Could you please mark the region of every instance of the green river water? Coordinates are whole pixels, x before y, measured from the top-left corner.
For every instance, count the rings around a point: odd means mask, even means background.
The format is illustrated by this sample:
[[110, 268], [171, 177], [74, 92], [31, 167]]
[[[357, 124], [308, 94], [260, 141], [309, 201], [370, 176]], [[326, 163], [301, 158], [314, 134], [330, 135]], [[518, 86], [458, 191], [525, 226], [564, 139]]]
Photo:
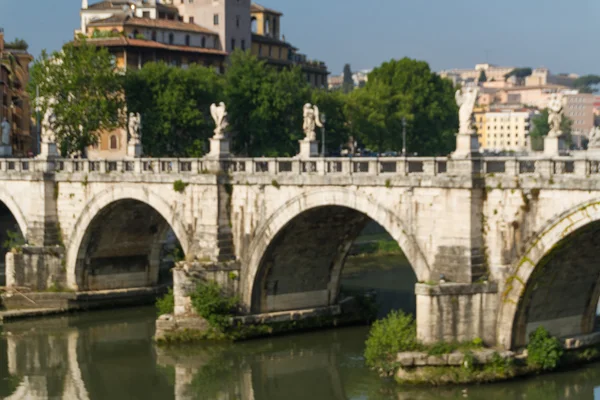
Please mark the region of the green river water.
[[[362, 356], [368, 327], [352, 327], [230, 344], [207, 344], [181, 348], [158, 348], [153, 343], [155, 312], [152, 307], [105, 311], [9, 323], [0, 328], [0, 399], [119, 399], [296, 400], [439, 399], [600, 399], [600, 364], [593, 364], [576, 370], [498, 384], [440, 388], [418, 387], [399, 387], [393, 381], [382, 379], [365, 367]], [[414, 274], [400, 257], [380, 256], [350, 259], [346, 268], [342, 287], [353, 290], [370, 288], [378, 292], [382, 315], [394, 307], [414, 312]]]

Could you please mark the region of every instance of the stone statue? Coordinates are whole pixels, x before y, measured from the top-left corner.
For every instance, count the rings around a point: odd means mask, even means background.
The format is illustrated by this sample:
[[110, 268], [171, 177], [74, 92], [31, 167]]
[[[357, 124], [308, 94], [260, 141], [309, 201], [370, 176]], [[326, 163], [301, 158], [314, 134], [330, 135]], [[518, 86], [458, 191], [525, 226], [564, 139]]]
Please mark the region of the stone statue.
[[11, 128], [10, 123], [6, 120], [8, 119], [4, 118], [1, 124], [2, 138], [2, 145], [10, 145], [10, 138]]
[[211, 115], [215, 123], [216, 127], [214, 131], [215, 135], [214, 135], [213, 139], [224, 139], [226, 135], [226, 130], [229, 125], [227, 116], [226, 105], [221, 101], [218, 106], [213, 103], [210, 107]]
[[597, 149], [600, 148], [600, 126], [599, 128], [598, 126], [591, 129], [588, 139], [589, 139], [588, 145], [588, 149], [595, 148]]
[[56, 117], [54, 113], [53, 104], [52, 102], [49, 102], [41, 124], [41, 138], [42, 142], [47, 143], [55, 143], [56, 137], [54, 130], [54, 125], [56, 121]]
[[458, 107], [460, 107], [459, 112], [459, 121], [460, 125], [459, 130], [459, 134], [471, 134], [475, 132], [473, 128], [473, 110], [478, 96], [479, 88], [475, 87], [467, 87], [457, 91], [456, 92], [455, 96]]
[[561, 126], [562, 119], [565, 101], [565, 98], [561, 94], [555, 93], [550, 98], [548, 105], [548, 122], [550, 130], [547, 137], [558, 137], [562, 135]]
[[129, 144], [141, 144], [141, 117], [140, 113], [129, 113], [129, 121], [128, 125], [130, 137]]
[[316, 127], [323, 127], [323, 123], [320, 119], [318, 106], [314, 105], [314, 106], [308, 103], [303, 106], [303, 118], [304, 116], [303, 130], [305, 134], [305, 141], [316, 141], [316, 133], [315, 131]]

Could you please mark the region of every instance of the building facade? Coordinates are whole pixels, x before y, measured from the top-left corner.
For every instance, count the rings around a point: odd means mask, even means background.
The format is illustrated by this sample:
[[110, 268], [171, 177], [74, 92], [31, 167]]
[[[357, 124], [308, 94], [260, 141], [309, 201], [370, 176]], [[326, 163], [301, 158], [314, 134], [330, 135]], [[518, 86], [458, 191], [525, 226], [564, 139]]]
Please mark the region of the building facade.
[[4, 42], [4, 30], [0, 27], [0, 124], [5, 118], [10, 125], [11, 131], [10, 139], [14, 156], [26, 156], [37, 149], [37, 142], [31, 132], [31, 109], [29, 96], [26, 89], [29, 78], [29, 64], [33, 61], [33, 57], [27, 52], [27, 45], [24, 41]]
[[482, 146], [482, 150], [491, 151], [504, 151], [525, 152], [529, 150], [529, 134], [532, 128], [531, 123], [532, 118], [535, 114], [535, 111], [530, 109], [502, 110], [493, 109], [475, 116], [478, 130], [481, 129], [481, 135], [480, 142]]

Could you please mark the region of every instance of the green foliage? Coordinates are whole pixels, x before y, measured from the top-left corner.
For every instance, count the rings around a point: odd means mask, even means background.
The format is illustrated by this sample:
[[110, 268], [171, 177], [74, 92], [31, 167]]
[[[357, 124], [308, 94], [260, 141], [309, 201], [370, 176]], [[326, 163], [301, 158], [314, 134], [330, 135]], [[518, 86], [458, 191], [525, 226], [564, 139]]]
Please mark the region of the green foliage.
[[27, 42], [23, 39], [19, 38], [15, 38], [12, 42], [6, 42], [4, 46], [6, 49], [10, 49], [27, 51], [29, 46]]
[[564, 351], [560, 342], [557, 338], [550, 336], [549, 332], [543, 327], [538, 327], [535, 331], [530, 334], [527, 349], [528, 354], [527, 359], [527, 365], [544, 370], [551, 370], [557, 367]]
[[454, 342], [450, 343], [446, 342], [440, 342], [433, 344], [429, 346], [425, 346], [425, 350], [427, 351], [429, 355], [437, 355], [448, 354], [457, 351], [469, 352], [472, 350], [479, 349], [483, 347], [483, 342], [480, 338], [476, 338], [472, 341], [468, 342]]
[[352, 74], [352, 72], [350, 64], [345, 64], [343, 71], [343, 75], [342, 92], [346, 94], [349, 93], [354, 90], [354, 82]]
[[419, 348], [416, 336], [416, 323], [412, 316], [399, 311], [392, 311], [386, 318], [375, 322], [370, 330], [368, 338], [366, 342], [365, 356], [366, 364], [372, 368], [379, 368], [385, 371], [389, 371], [393, 369], [394, 361], [398, 352], [415, 350]]
[[210, 68], [194, 65], [186, 69], [171, 66], [162, 63], [147, 63], [138, 71], [128, 71], [124, 85], [126, 93], [128, 109], [132, 112], [138, 112], [142, 115], [143, 127], [142, 142], [145, 154], [154, 157], [164, 156], [175, 157], [199, 157], [204, 155], [208, 148], [208, 139], [213, 136], [214, 123], [210, 115], [210, 104], [221, 101], [223, 78]]
[[196, 311], [202, 318], [206, 319], [213, 328], [222, 331], [226, 330], [230, 325], [230, 319], [234, 314], [238, 306], [239, 302], [238, 298], [228, 296], [223, 292], [217, 283], [211, 281], [209, 282], [202, 282], [198, 284], [195, 291], [191, 296], [192, 305]]
[[384, 63], [369, 74], [369, 78], [365, 87], [354, 91], [349, 95], [347, 112], [353, 135], [369, 148], [381, 152], [385, 150], [398, 150], [402, 148], [402, 119], [407, 118], [407, 148], [410, 153], [416, 152], [420, 155], [445, 155], [454, 149], [455, 143], [454, 135], [458, 127], [458, 111], [455, 99], [454, 89], [451, 82], [432, 72], [426, 62], [405, 58]]
[[42, 116], [49, 107], [51, 98], [55, 101], [53, 107], [55, 119], [50, 122], [63, 155], [81, 154], [85, 156], [87, 147], [97, 143], [99, 132], [103, 130], [112, 130], [125, 125], [120, 111], [125, 105], [122, 93], [122, 83], [120, 75], [116, 72], [113, 60], [107, 49], [93, 46], [83, 41], [66, 44], [61, 51], [57, 51], [49, 55], [44, 51], [31, 68], [31, 77], [28, 88], [31, 98], [35, 98], [37, 87], [41, 96], [35, 100], [41, 109]]
[[600, 84], [600, 75], [586, 75], [580, 77], [575, 80], [574, 84], [575, 88], [579, 90], [582, 93], [593, 93], [598, 92]]
[[320, 113], [326, 115], [326, 121], [325, 125], [326, 133], [325, 138], [326, 152], [339, 150], [341, 145], [345, 145], [348, 141], [351, 135], [351, 130], [348, 122], [349, 118], [346, 107], [348, 100], [348, 96], [339, 91], [329, 91], [322, 89], [313, 90], [310, 100], [312, 104], [318, 105]]
[[516, 68], [511, 71], [504, 76], [506, 81], [509, 77], [515, 76], [519, 82], [522, 82], [524, 79], [532, 74], [532, 69], [528, 67], [523, 67], [525, 68]]
[[170, 288], [167, 294], [156, 300], [156, 307], [159, 315], [170, 314], [174, 313], [174, 305], [175, 307], [173, 290], [174, 289]]
[[487, 82], [487, 78], [486, 74], [484, 70], [481, 70], [480, 73], [478, 81], [481, 83]]
[[230, 57], [230, 64], [225, 74], [225, 84], [224, 95], [228, 110], [231, 129], [235, 136], [233, 151], [238, 154], [250, 156], [289, 156], [297, 154], [297, 141], [303, 138], [302, 125], [302, 106], [310, 100], [310, 89], [302, 72], [299, 68], [286, 69], [279, 71], [266, 65], [264, 61], [259, 60], [248, 52], [234, 51]]
[[97, 29], [95, 29], [92, 34], [92, 38], [106, 38], [119, 37], [123, 36], [123, 34], [119, 32], [106, 31], [101, 31]]
[[228, 276], [230, 280], [236, 280], [238, 279], [238, 275], [237, 273], [232, 271], [233, 272], [229, 272]]
[[271, 181], [272, 186], [276, 188], [277, 189], [281, 188], [280, 187], [280, 185], [277, 180], [272, 180], [272, 183]]
[[190, 183], [186, 183], [180, 180], [176, 180], [173, 184], [173, 189], [174, 191], [179, 193], [183, 193], [189, 184]]
[[22, 235], [18, 232], [7, 230], [6, 233], [6, 239], [3, 244], [4, 250], [11, 251], [20, 252], [22, 248], [26, 243]]

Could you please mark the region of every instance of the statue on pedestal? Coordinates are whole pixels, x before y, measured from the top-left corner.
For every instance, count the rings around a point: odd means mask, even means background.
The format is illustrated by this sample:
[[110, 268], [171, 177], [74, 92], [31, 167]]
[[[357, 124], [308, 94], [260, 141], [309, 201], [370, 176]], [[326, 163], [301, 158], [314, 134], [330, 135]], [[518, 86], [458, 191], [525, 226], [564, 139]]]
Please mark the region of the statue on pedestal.
[[467, 87], [457, 91], [456, 90], [455, 97], [459, 110], [459, 134], [471, 134], [475, 133], [473, 126], [473, 110], [478, 96], [479, 88], [477, 87]]
[[0, 125], [2, 133], [2, 145], [6, 146], [10, 146], [10, 138], [11, 128], [10, 124], [5, 117]]
[[54, 125], [56, 121], [56, 117], [53, 108], [52, 103], [49, 103], [48, 105], [41, 124], [41, 139], [43, 143], [55, 143], [56, 137], [54, 130]]
[[316, 127], [323, 127], [323, 123], [320, 119], [318, 106], [314, 105], [314, 106], [308, 103], [303, 106], [303, 118], [304, 116], [303, 130], [305, 134], [305, 141], [316, 141], [316, 135], [315, 131]]
[[226, 139], [226, 130], [229, 124], [227, 115], [226, 107], [224, 103], [220, 102], [218, 106], [213, 103], [210, 107], [211, 115], [215, 123], [216, 127], [214, 131], [215, 135], [214, 134], [213, 139]]
[[595, 127], [591, 129], [588, 139], [589, 139], [588, 145], [588, 149], [592, 149], [592, 148], [596, 149], [600, 149], [600, 127]]
[[141, 117], [140, 113], [129, 113], [129, 121], [128, 125], [130, 137], [129, 144], [137, 145], [141, 143]]
[[548, 105], [548, 122], [550, 130], [547, 136], [550, 138], [555, 138], [561, 136], [563, 133], [561, 129], [561, 125], [564, 109], [565, 102], [565, 98], [561, 94], [555, 93], [550, 98]]

